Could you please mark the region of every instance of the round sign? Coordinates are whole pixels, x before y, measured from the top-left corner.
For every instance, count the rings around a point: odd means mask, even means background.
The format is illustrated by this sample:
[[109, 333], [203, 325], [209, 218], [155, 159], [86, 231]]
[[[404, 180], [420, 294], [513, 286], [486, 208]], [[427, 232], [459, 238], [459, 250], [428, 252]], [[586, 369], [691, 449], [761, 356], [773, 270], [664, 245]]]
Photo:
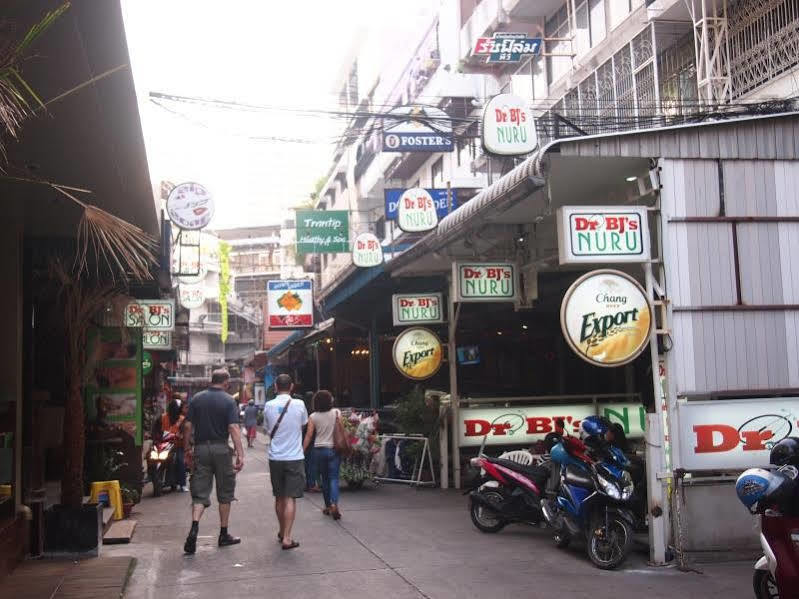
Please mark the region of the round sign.
[[486, 104], [483, 115], [483, 145], [487, 152], [500, 155], [522, 155], [532, 152], [537, 146], [537, 137], [534, 120], [525, 100], [512, 94], [501, 94], [494, 97]]
[[414, 327], [404, 330], [395, 340], [392, 352], [394, 363], [398, 370], [406, 377], [415, 380], [423, 380], [432, 377], [439, 369], [443, 360], [442, 344], [438, 337], [429, 329], [418, 327]]
[[213, 217], [214, 211], [214, 203], [212, 197], [204, 187], [196, 183], [189, 182], [177, 185], [170, 193], [167, 200], [167, 211], [170, 218], [179, 228], [186, 230], [198, 230], [207, 226]]
[[561, 324], [564, 335], [571, 348], [583, 359], [596, 366], [612, 367], [627, 364], [643, 352], [649, 342], [653, 327], [652, 317], [653, 309], [645, 291], [635, 279], [623, 272], [606, 269], [591, 272], [579, 278], [567, 291], [561, 307]]
[[179, 300], [181, 306], [187, 309], [195, 309], [201, 307], [205, 300], [205, 294], [204, 285], [200, 284], [196, 285], [188, 285], [181, 283], [178, 290]]
[[429, 192], [421, 188], [413, 188], [405, 191], [400, 198], [397, 210], [397, 223], [400, 229], [405, 232], [421, 232], [435, 229], [438, 223], [438, 217], [435, 203]]
[[393, 134], [389, 134], [385, 136], [385, 144], [387, 148], [392, 149], [396, 149], [400, 143], [400, 139], [398, 135]]
[[153, 362], [151, 354], [146, 351], [142, 353], [142, 374], [145, 375], [149, 374], [152, 370], [153, 366]]
[[352, 257], [354, 266], [364, 268], [377, 266], [383, 263], [383, 255], [382, 246], [378, 238], [373, 233], [361, 233], [354, 239]]

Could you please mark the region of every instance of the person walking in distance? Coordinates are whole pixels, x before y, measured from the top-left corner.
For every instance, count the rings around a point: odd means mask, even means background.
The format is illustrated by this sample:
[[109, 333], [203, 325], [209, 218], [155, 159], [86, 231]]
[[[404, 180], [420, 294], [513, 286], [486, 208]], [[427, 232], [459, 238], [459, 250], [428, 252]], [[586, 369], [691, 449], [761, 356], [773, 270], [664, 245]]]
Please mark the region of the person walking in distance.
[[280, 528], [278, 538], [284, 550], [295, 549], [300, 544], [291, 536], [296, 512], [296, 499], [302, 497], [305, 486], [305, 477], [302, 429], [308, 422], [308, 415], [304, 402], [291, 396], [293, 386], [291, 378], [288, 374], [279, 374], [275, 381], [276, 398], [266, 403], [264, 410], [264, 429], [270, 432], [269, 463], [270, 475], [275, 503], [275, 508]]
[[244, 411], [244, 426], [247, 433], [247, 442], [248, 448], [251, 448], [256, 438], [258, 409], [253, 399], [250, 399], [247, 406]]
[[322, 489], [325, 505], [323, 513], [331, 516], [336, 520], [340, 519], [341, 515], [338, 507], [340, 456], [335, 452], [334, 439], [335, 424], [340, 421], [341, 415], [339, 410], [333, 408], [333, 396], [328, 390], [320, 390], [314, 396], [313, 400], [314, 412], [310, 415], [308, 427], [304, 442], [305, 450], [313, 443], [313, 453], [322, 478]]
[[[192, 471], [190, 485], [192, 500], [192, 525], [184, 545], [184, 551], [188, 554], [195, 554], [199, 523], [205, 509], [210, 506], [211, 485], [215, 480], [221, 527], [217, 545], [221, 547], [240, 543], [240, 539], [229, 534], [228, 527], [231, 504], [235, 494], [236, 473], [243, 469], [244, 455], [241, 438], [238, 407], [235, 401], [226, 391], [230, 376], [226, 369], [213, 371], [210, 388], [194, 396], [189, 404], [184, 434], [185, 462]], [[228, 442], [229, 435], [234, 440], [235, 466]]]

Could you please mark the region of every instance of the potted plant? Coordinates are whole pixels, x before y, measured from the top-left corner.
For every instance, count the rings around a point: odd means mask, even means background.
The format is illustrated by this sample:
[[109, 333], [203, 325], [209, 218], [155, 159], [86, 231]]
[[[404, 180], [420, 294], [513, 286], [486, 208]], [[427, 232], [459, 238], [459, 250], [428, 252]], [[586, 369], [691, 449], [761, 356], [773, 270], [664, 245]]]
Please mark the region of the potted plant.
[[139, 502], [140, 498], [140, 493], [135, 489], [124, 484], [121, 488], [121, 492], [123, 503], [123, 515], [126, 519], [130, 516], [133, 506]]

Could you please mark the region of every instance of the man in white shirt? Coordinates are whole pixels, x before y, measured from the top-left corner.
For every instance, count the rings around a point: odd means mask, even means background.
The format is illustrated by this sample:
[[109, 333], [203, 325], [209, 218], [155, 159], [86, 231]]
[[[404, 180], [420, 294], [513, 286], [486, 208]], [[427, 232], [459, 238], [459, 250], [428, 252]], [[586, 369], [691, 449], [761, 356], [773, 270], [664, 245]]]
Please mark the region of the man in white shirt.
[[269, 450], [269, 465], [276, 512], [280, 526], [278, 537], [285, 551], [300, 546], [291, 535], [296, 512], [296, 498], [302, 497], [305, 483], [304, 455], [302, 441], [302, 427], [308, 423], [308, 416], [304, 401], [291, 398], [293, 384], [290, 375], [280, 374], [275, 381], [276, 398], [266, 403], [264, 409], [264, 429], [272, 435]]

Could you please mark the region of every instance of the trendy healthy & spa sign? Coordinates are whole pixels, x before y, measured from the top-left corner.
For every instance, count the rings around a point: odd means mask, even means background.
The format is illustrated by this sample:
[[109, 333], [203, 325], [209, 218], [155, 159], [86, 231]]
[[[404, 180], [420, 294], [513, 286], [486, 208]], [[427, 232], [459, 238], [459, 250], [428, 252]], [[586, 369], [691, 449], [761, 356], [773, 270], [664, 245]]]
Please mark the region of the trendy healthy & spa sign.
[[405, 377], [415, 380], [426, 380], [437, 373], [443, 361], [443, 351], [441, 342], [435, 333], [426, 328], [414, 327], [405, 330], [397, 337], [393, 346], [392, 353], [395, 366]]
[[[581, 421], [591, 415], [599, 415], [607, 418], [612, 422], [621, 424], [627, 438], [642, 438], [644, 434], [646, 415], [644, 407], [636, 403], [612, 403], [595, 406], [588, 404], [511, 407], [462, 408], [460, 412], [459, 439], [461, 446], [480, 446], [485, 436], [487, 445], [530, 445], [545, 438], [548, 433], [557, 432], [578, 435]], [[564, 429], [558, 432], [556, 423], [559, 419], [563, 421]]]
[[396, 294], [392, 295], [393, 317], [394, 326], [401, 326], [415, 324], [432, 324], [444, 322], [442, 308], [444, 296], [440, 293], [421, 293], [417, 294]]
[[296, 246], [298, 254], [321, 253], [350, 253], [349, 236], [349, 215], [347, 211], [296, 211]]
[[614, 206], [570, 206], [559, 208], [557, 221], [560, 264], [614, 263], [647, 262], [650, 258], [650, 239], [646, 207]]
[[483, 146], [487, 152], [500, 155], [520, 155], [532, 152], [537, 147], [537, 138], [534, 121], [525, 101], [520, 97], [510, 94], [501, 94], [491, 99], [486, 105], [483, 115], [482, 132]]
[[267, 282], [267, 303], [268, 325], [270, 329], [283, 329], [308, 328], [313, 326], [313, 282], [309, 279], [302, 280], [273, 280]]
[[453, 279], [456, 283], [456, 302], [480, 302], [515, 301], [518, 294], [518, 279], [516, 265], [512, 263], [453, 263]]
[[561, 308], [561, 324], [564, 335], [569, 345], [581, 358], [596, 366], [620, 366], [633, 360], [644, 351], [649, 342], [653, 327], [651, 316], [653, 310], [645, 291], [637, 281], [625, 273], [618, 271], [606, 269], [593, 271], [579, 278], [565, 294]]

